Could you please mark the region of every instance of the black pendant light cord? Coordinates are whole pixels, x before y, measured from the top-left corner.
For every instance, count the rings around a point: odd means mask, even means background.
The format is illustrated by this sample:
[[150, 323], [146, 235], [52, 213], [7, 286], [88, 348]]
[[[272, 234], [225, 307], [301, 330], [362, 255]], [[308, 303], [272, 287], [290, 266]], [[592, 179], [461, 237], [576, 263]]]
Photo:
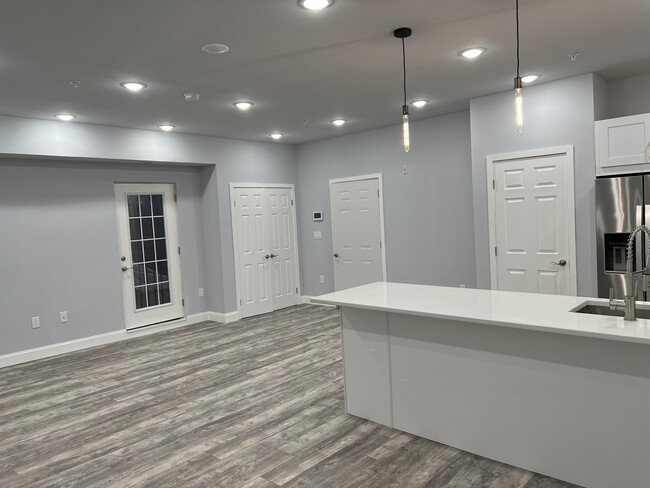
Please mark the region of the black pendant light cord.
[[407, 77], [406, 62], [405, 41], [403, 37], [402, 39], [403, 55], [403, 79], [404, 101], [404, 106], [407, 106]]
[[517, 50], [516, 48], [517, 54], [517, 78], [520, 78], [520, 44], [519, 21], [519, 0], [516, 0], [516, 42]]

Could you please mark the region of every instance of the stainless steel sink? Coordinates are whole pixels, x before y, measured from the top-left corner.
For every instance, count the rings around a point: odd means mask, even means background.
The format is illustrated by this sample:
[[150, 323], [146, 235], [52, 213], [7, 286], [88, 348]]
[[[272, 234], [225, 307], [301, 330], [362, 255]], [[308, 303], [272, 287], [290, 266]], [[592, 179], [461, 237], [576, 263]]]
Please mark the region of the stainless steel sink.
[[[624, 317], [625, 313], [623, 310], [611, 310], [607, 303], [586, 302], [571, 311], [576, 313], [611, 316]], [[636, 306], [636, 317], [640, 319], [650, 319], [650, 308]]]

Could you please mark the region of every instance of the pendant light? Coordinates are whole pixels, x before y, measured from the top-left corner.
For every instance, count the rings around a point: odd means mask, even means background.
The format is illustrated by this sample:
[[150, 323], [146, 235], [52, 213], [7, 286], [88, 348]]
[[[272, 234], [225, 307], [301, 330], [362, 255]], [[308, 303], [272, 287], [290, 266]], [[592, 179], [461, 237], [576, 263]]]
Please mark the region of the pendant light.
[[517, 63], [516, 76], [514, 80], [515, 102], [515, 120], [517, 131], [521, 133], [523, 129], [523, 86], [522, 79], [520, 75], [520, 46], [519, 23], [519, 0], [516, 0], [516, 47]]
[[410, 149], [410, 139], [409, 116], [409, 107], [407, 101], [407, 76], [406, 65], [405, 42], [405, 38], [412, 36], [412, 29], [405, 27], [394, 30], [394, 36], [402, 41], [403, 67], [403, 81], [404, 101], [402, 109], [403, 121], [403, 143], [404, 151], [408, 153]]

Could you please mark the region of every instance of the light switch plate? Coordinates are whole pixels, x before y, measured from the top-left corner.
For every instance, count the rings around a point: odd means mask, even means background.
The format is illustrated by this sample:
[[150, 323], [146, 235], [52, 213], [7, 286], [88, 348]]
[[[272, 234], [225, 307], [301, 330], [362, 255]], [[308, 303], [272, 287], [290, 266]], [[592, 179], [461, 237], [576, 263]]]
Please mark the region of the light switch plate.
[[60, 314], [60, 323], [67, 323], [68, 321], [68, 315], [67, 311], [61, 311]]
[[313, 236], [314, 240], [321, 240], [322, 238], [322, 232], [320, 231], [314, 231]]
[[324, 284], [325, 283], [325, 279], [324, 275], [320, 275], [320, 284]]
[[198, 291], [198, 295], [200, 298], [204, 297], [204, 288], [199, 288]]
[[407, 165], [402, 165], [402, 174], [406, 174], [408, 173], [408, 169]]
[[40, 316], [34, 316], [36, 317], [32, 317], [31, 321], [33, 330], [34, 329], [36, 329], [40, 328]]

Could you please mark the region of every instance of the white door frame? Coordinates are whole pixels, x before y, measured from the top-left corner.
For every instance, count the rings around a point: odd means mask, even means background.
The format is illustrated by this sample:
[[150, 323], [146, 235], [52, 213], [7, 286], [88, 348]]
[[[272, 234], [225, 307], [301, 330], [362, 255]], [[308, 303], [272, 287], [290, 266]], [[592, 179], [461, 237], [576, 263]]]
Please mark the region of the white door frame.
[[298, 246], [296, 209], [297, 203], [295, 193], [295, 184], [280, 184], [258, 183], [229, 183], [230, 200], [231, 232], [233, 239], [233, 253], [234, 257], [237, 313], [241, 318], [241, 311], [239, 287], [240, 281], [238, 272], [239, 266], [239, 257], [237, 252], [238, 246], [238, 238], [235, 226], [236, 219], [235, 212], [235, 189], [240, 188], [287, 188], [291, 189], [292, 198], [294, 203], [292, 207], [294, 222], [294, 248], [296, 251], [296, 260], [295, 273], [296, 285], [298, 289], [297, 297], [299, 305], [301, 302], [302, 290], [300, 278], [300, 255]]
[[488, 221], [491, 289], [496, 290], [498, 285], [497, 276], [497, 258], [493, 251], [496, 246], [495, 213], [495, 191], [493, 187], [494, 171], [494, 163], [518, 159], [532, 158], [545, 156], [564, 155], [569, 169], [566, 174], [567, 178], [567, 204], [568, 208], [567, 217], [569, 244], [569, 258], [571, 265], [569, 269], [569, 288], [571, 294], [577, 295], [576, 231], [575, 216], [574, 156], [574, 145], [553, 147], [492, 155], [486, 156], [487, 174], [486, 182], [488, 202]]
[[[382, 173], [375, 173], [377, 174], [372, 174], [349, 177], [330, 179], [329, 181], [330, 195], [331, 193], [331, 188], [332, 184], [355, 181], [359, 181], [375, 179], [378, 179], [379, 195], [379, 209], [380, 219], [381, 247], [382, 263], [383, 281], [387, 281], [386, 252], [385, 226], [384, 213], [383, 184], [383, 177]], [[332, 203], [330, 200], [330, 213], [332, 216]], [[330, 219], [330, 231], [331, 229], [331, 217]]]
[[[168, 257], [168, 271], [173, 281], [181, 303], [181, 318], [187, 317], [184, 302], [184, 296], [182, 284], [182, 266], [180, 252], [180, 233], [178, 217], [177, 188], [176, 183], [166, 183], [156, 182], [152, 183], [142, 182], [131, 183], [127, 182], [114, 182], [114, 189], [116, 208], [119, 206], [120, 196], [124, 194], [124, 187], [130, 187], [132, 191], [145, 193], [149, 192], [164, 191], [160, 188], [170, 188], [173, 196], [173, 201], [169, 202], [172, 211], [164, 215], [167, 226], [167, 236], [168, 254], [174, 253], [178, 250], [177, 260], [173, 260]], [[122, 272], [122, 293], [124, 306], [125, 330], [130, 331], [168, 321], [146, 323], [128, 324], [127, 304], [130, 302], [127, 293], [133, 293], [130, 288], [128, 292], [123, 282], [133, 279], [133, 275]], [[129, 240], [129, 226], [127, 214], [127, 222], [123, 221], [123, 215], [117, 210], [116, 217], [120, 252]], [[174, 294], [174, 290], [170, 288], [170, 293]]]

